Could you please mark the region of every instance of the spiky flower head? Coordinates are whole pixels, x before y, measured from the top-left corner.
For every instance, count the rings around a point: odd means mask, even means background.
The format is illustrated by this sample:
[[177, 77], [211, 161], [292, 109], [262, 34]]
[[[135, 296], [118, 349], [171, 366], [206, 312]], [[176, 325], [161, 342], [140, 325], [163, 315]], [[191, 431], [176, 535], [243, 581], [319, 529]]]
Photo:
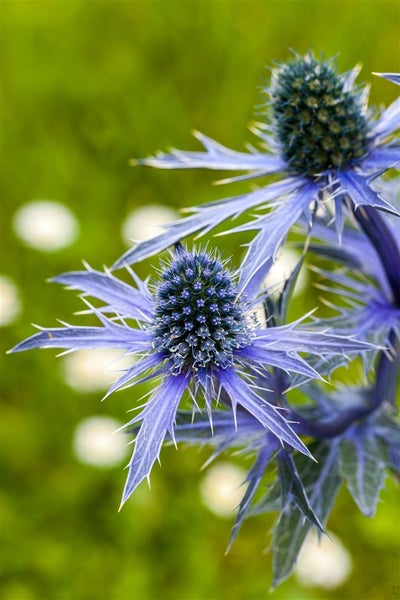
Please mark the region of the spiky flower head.
[[101, 324], [96, 327], [71, 326], [65, 323], [63, 327], [43, 329], [15, 347], [14, 351], [42, 348], [62, 348], [68, 351], [109, 347], [123, 350], [129, 354], [135, 354], [138, 360], [113, 384], [108, 393], [134, 385], [143, 380], [156, 380], [154, 391], [140, 413], [129, 422], [129, 426], [141, 422], [123, 496], [124, 502], [141, 481], [148, 477], [167, 433], [173, 438], [176, 414], [182, 398], [188, 390], [197, 409], [203, 400], [211, 423], [216, 401], [233, 413], [233, 423], [237, 423], [237, 410], [243, 408], [278, 440], [309, 456], [309, 451], [277, 408], [258, 393], [255, 378], [260, 369], [273, 367], [309, 378], [321, 378], [299, 353], [307, 353], [327, 357], [365, 350], [367, 346], [354, 340], [311, 329], [304, 329], [296, 323], [264, 329], [256, 324], [252, 317], [255, 297], [242, 300], [235, 283], [235, 275], [224, 266], [220, 258], [207, 252], [186, 250], [179, 246], [170, 263], [162, 267], [160, 279], [155, 285], [153, 295], [148, 285], [131, 272], [136, 286], [130, 286], [108, 272], [102, 273], [91, 269], [59, 275], [54, 281], [67, 285], [101, 301], [104, 305], [96, 308], [84, 300]]
[[225, 368], [233, 364], [234, 351], [251, 344], [251, 332], [249, 320], [246, 316], [246, 307], [242, 300], [238, 298], [238, 292], [231, 275], [218, 258], [211, 257], [207, 252], [193, 252], [179, 251], [169, 267], [162, 272], [162, 282], [156, 287], [155, 296], [156, 303], [155, 311], [153, 347], [158, 350], [164, 350], [171, 365], [171, 372], [178, 373], [190, 371], [195, 373], [199, 368], [212, 367], [220, 367]]
[[[249, 220], [227, 231], [231, 232], [256, 231], [247, 249], [240, 273], [239, 289], [251, 295], [258, 289], [293, 225], [303, 217], [312, 228], [317, 209], [325, 210], [327, 203], [335, 207], [333, 216], [339, 240], [346, 214], [364, 207], [390, 212], [399, 216], [398, 210], [382, 197], [375, 187], [377, 177], [400, 163], [400, 149], [395, 135], [399, 127], [400, 98], [396, 100], [384, 111], [367, 109], [368, 86], [360, 87], [355, 82], [360, 69], [356, 67], [347, 73], [338, 74], [334, 60], [317, 59], [311, 52], [303, 56], [295, 55], [293, 59], [273, 70], [271, 85], [265, 89], [270, 99], [267, 104], [268, 116], [263, 123], [256, 124], [251, 128], [261, 141], [261, 151], [252, 145], [248, 153], [230, 149], [196, 131], [195, 136], [204, 147], [204, 151], [188, 151], [174, 150], [131, 162], [157, 168], [174, 169], [202, 168], [225, 171], [246, 171], [243, 175], [230, 177], [218, 183], [226, 183], [281, 174], [280, 180], [268, 181], [246, 193], [225, 198], [193, 208], [194, 214], [166, 226], [165, 231], [152, 239], [139, 243], [129, 250], [114, 264], [114, 269], [143, 260], [194, 234], [207, 233], [220, 224], [245, 212], [249, 215]], [[256, 208], [261, 211], [259, 215], [253, 216]], [[397, 81], [396, 76], [388, 75], [391, 80]]]
[[273, 71], [271, 86], [267, 91], [270, 97], [270, 105], [274, 134], [281, 148], [282, 155], [289, 167], [289, 171], [295, 174], [311, 176], [321, 173], [329, 169], [339, 169], [344, 168], [365, 155], [368, 149], [368, 122], [365, 115], [365, 107], [362, 95], [357, 90], [349, 87], [344, 76], [337, 74], [333, 60], [319, 61], [309, 52], [304, 57], [298, 56], [288, 63]]

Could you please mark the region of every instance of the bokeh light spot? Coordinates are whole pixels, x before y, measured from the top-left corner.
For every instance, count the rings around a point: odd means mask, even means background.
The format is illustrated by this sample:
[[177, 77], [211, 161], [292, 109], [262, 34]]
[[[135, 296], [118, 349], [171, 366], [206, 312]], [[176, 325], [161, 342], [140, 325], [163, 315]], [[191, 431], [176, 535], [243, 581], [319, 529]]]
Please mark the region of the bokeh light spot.
[[79, 227], [76, 218], [66, 206], [58, 202], [43, 200], [37, 200], [24, 205], [15, 213], [13, 222], [15, 233], [28, 245], [40, 251], [49, 252], [57, 251], [70, 245], [74, 242], [78, 234]]
[[246, 477], [246, 472], [238, 466], [228, 462], [219, 462], [208, 469], [208, 470], [200, 484], [200, 492], [202, 500], [209, 510], [218, 516], [224, 518], [232, 518], [234, 512], [238, 506], [245, 492], [246, 488], [244, 484]]
[[100, 467], [110, 467], [120, 463], [127, 455], [129, 438], [123, 433], [117, 430], [121, 427], [121, 423], [109, 417], [97, 416], [85, 419], [80, 422], [75, 431], [73, 442], [73, 446], [75, 454], [80, 462]]
[[322, 536], [319, 540], [317, 532], [311, 531], [307, 537], [300, 552], [295, 569], [295, 573], [298, 580], [301, 584], [307, 587], [318, 587], [326, 589], [334, 589], [340, 587], [348, 578], [352, 568], [352, 562], [351, 557], [348, 551], [337, 537], [329, 533], [329, 536]]
[[11, 324], [17, 317], [21, 310], [21, 306], [18, 289], [14, 283], [7, 276], [0, 275], [0, 326], [5, 326]]
[[130, 247], [133, 241], [137, 242], [146, 240], [158, 235], [164, 231], [163, 226], [177, 219], [178, 215], [176, 211], [166, 206], [154, 204], [139, 208], [133, 211], [127, 216], [122, 225], [121, 231], [124, 242]]
[[122, 374], [122, 370], [129, 368], [135, 361], [134, 357], [130, 355], [123, 355], [123, 350], [103, 349], [97, 349], [93, 350], [80, 350], [66, 355], [63, 359], [63, 364], [62, 368], [65, 381], [74, 390], [80, 392], [91, 392], [107, 390]]

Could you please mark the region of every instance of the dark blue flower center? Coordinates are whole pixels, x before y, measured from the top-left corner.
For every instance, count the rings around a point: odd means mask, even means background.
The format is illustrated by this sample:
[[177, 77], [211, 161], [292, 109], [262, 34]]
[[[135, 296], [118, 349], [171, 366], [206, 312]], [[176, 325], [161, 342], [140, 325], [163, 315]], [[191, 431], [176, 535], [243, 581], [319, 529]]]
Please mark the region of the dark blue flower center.
[[245, 306], [238, 298], [238, 293], [231, 276], [219, 259], [211, 257], [207, 252], [190, 253], [185, 250], [179, 250], [175, 258], [170, 265], [162, 274], [162, 280], [157, 287], [155, 296], [156, 300], [156, 312], [153, 330], [154, 334], [153, 347], [158, 350], [163, 350], [171, 363], [171, 369], [173, 373], [214, 366], [225, 368], [232, 365], [235, 350], [250, 344], [251, 340], [250, 328], [245, 313]]
[[336, 73], [331, 61], [319, 62], [309, 53], [304, 57], [297, 57], [291, 62], [278, 69], [274, 75], [269, 92], [271, 104], [274, 131], [290, 171], [296, 174], [314, 176], [330, 169], [343, 169], [366, 154], [368, 147], [368, 124], [363, 112], [362, 101], [358, 91], [348, 91], [345, 77]]

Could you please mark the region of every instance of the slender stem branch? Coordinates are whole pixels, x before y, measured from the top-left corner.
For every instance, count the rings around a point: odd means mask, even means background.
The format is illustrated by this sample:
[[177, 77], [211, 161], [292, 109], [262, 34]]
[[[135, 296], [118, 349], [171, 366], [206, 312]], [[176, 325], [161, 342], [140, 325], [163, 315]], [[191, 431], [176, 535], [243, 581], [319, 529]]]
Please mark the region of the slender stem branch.
[[355, 218], [364, 232], [370, 240], [379, 256], [380, 260], [393, 294], [394, 305], [400, 307], [400, 249], [393, 236], [391, 231], [378, 211], [372, 207], [364, 206], [354, 210]]
[[392, 329], [389, 336], [389, 342], [391, 346], [391, 350], [386, 353], [381, 352], [376, 367], [376, 379], [373, 392], [374, 396], [374, 400], [377, 406], [382, 402], [388, 402], [395, 405], [396, 400], [398, 385], [400, 377], [400, 339]]
[[398, 382], [400, 374], [400, 341], [393, 330], [389, 337], [392, 347], [391, 351], [386, 353], [381, 352], [378, 359], [375, 382], [371, 387], [366, 389], [363, 395], [363, 401], [344, 410], [332, 419], [328, 421], [310, 421], [293, 411], [289, 418], [298, 422], [295, 426], [296, 433], [302, 434], [324, 439], [331, 438], [341, 434], [352, 425], [355, 421], [366, 417], [371, 414], [385, 402], [393, 404], [395, 402]]
[[298, 422], [294, 427], [296, 433], [311, 436], [318, 439], [327, 439], [335, 437], [347, 430], [354, 422], [366, 416], [373, 411], [365, 405], [361, 405], [361, 404], [345, 410], [332, 420], [324, 422], [320, 421], [310, 421], [295, 413], [292, 418]]

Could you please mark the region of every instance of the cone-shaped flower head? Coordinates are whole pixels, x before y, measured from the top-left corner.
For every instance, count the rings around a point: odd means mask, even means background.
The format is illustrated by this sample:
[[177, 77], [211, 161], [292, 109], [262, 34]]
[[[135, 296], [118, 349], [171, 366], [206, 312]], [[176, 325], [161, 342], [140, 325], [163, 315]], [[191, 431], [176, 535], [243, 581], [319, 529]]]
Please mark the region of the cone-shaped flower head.
[[310, 53], [303, 57], [299, 56], [274, 72], [269, 90], [271, 113], [275, 137], [281, 149], [281, 153], [288, 166], [289, 172], [299, 175], [313, 176], [330, 169], [344, 169], [366, 154], [368, 149], [368, 126], [363, 99], [357, 90], [349, 89], [344, 78], [338, 75], [331, 62], [318, 61]]
[[[123, 498], [124, 502], [141, 481], [148, 477], [167, 434], [174, 439], [174, 427], [177, 410], [186, 390], [191, 394], [195, 411], [204, 403], [211, 425], [216, 402], [233, 413], [232, 424], [237, 425], [237, 408], [242, 406], [267, 431], [277, 438], [278, 443], [285, 443], [306, 455], [310, 453], [286, 420], [283, 413], [258, 393], [256, 373], [273, 367], [308, 378], [320, 378], [319, 374], [298, 353], [307, 353], [327, 357], [366, 350], [367, 345], [348, 338], [302, 327], [297, 323], [264, 329], [258, 326], [253, 315], [254, 298], [243, 299], [239, 293], [234, 276], [215, 255], [200, 251], [189, 252], [180, 246], [169, 264], [162, 267], [160, 280], [154, 284], [154, 295], [147, 285], [131, 272], [137, 287], [132, 287], [110, 274], [91, 270], [62, 274], [53, 281], [65, 284], [103, 302], [104, 306], [95, 308], [85, 300], [90, 309], [100, 320], [102, 326], [92, 327], [67, 325], [63, 327], [44, 329], [16, 346], [14, 352], [36, 348], [62, 348], [68, 351], [99, 348], [118, 348], [139, 358], [113, 385], [108, 393], [134, 385], [141, 380], [154, 381], [153, 393], [141, 412], [126, 425], [140, 423]], [[139, 327], [131, 326], [132, 320], [138, 323]]]
[[155, 314], [153, 348], [166, 351], [170, 364], [171, 373], [195, 372], [202, 368], [217, 367], [225, 368], [232, 366], [235, 351], [250, 344], [252, 339], [249, 319], [246, 315], [246, 306], [237, 296], [237, 290], [229, 273], [218, 258], [212, 258], [205, 252], [190, 254], [186, 252], [178, 252], [178, 256], [162, 274], [162, 282], [157, 286], [155, 296]]

